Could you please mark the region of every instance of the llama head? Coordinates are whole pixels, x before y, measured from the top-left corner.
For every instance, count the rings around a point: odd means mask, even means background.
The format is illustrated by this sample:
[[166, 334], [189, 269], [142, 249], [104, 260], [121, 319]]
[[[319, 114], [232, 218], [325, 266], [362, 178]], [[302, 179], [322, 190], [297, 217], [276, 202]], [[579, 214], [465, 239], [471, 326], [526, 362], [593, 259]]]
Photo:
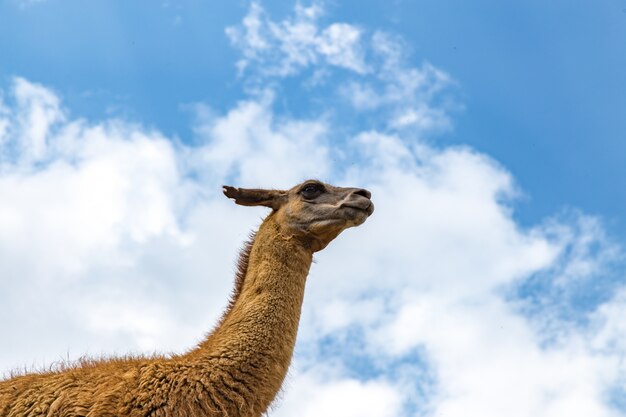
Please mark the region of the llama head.
[[292, 236], [303, 241], [306, 245], [314, 251], [318, 251], [324, 248], [345, 229], [362, 224], [373, 212], [374, 206], [370, 199], [371, 193], [364, 189], [358, 188], [338, 187], [315, 180], [308, 180], [288, 190], [248, 189], [223, 186], [224, 194], [228, 197], [234, 199], [237, 204], [249, 206], [265, 206], [273, 209], [272, 216], [280, 226], [282, 235]]

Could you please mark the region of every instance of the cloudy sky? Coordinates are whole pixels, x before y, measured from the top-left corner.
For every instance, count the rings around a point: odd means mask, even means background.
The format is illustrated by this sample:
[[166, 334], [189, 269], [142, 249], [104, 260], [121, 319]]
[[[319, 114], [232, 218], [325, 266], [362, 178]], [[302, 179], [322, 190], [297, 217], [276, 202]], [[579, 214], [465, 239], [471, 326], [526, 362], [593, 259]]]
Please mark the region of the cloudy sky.
[[183, 352], [209, 331], [227, 302], [238, 247], [266, 213], [262, 208], [237, 207], [221, 195], [221, 184], [254, 187], [289, 187], [309, 177], [371, 189], [377, 212], [363, 226], [347, 231], [316, 257], [309, 279], [296, 352], [288, 381], [269, 416], [408, 417], [626, 417], [626, 195], [623, 191], [626, 174], [626, 4], [623, 0], [499, 2], [495, 0], [263, 2], [7, 0], [0, 2], [0, 284], [1, 374], [17, 369], [38, 369], [86, 355]]

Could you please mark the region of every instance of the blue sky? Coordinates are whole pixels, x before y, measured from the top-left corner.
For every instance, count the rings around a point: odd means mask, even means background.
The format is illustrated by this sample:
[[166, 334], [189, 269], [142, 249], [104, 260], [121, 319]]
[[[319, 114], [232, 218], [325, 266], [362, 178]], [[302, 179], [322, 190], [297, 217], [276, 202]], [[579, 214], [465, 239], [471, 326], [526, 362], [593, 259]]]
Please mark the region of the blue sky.
[[0, 371], [44, 364], [85, 354], [184, 351], [209, 329], [227, 300], [236, 250], [265, 212], [234, 207], [220, 195], [220, 184], [287, 187], [310, 176], [371, 189], [378, 211], [364, 226], [347, 232], [317, 257], [309, 281], [294, 364], [283, 398], [272, 415], [389, 417], [404, 416], [616, 417], [624, 415], [626, 289], [624, 270], [626, 145], [626, 2], [613, 0], [590, 2], [403, 1], [285, 2], [104, 2], [8, 0], [0, 3], [0, 266], [0, 299], [8, 312], [0, 321], [4, 333], [14, 335], [14, 343], [0, 347]]

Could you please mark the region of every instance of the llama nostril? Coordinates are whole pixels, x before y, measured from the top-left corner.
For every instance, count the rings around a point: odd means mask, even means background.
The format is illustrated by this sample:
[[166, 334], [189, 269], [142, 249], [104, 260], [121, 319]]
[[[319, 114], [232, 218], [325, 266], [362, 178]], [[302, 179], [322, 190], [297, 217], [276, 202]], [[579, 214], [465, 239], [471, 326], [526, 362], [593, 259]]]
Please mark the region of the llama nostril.
[[368, 190], [362, 189], [358, 189], [354, 191], [354, 194], [360, 195], [369, 199], [371, 198], [371, 194]]

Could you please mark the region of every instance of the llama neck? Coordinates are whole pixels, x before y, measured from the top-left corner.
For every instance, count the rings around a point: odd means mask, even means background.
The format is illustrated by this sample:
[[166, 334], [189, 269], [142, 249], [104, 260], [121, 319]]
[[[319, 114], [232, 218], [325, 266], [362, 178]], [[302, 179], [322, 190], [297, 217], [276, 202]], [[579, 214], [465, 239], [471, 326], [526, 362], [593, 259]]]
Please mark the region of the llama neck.
[[286, 375], [294, 348], [304, 293], [306, 279], [312, 260], [312, 252], [306, 249], [294, 238], [286, 238], [280, 234], [278, 225], [271, 214], [262, 224], [250, 248], [247, 266], [244, 257], [240, 270], [244, 275], [240, 277], [235, 293], [235, 297], [220, 324], [191, 355], [213, 368], [217, 367], [235, 380], [246, 380], [246, 386], [238, 391], [250, 396], [245, 401], [258, 412], [264, 412], [276, 395]]

